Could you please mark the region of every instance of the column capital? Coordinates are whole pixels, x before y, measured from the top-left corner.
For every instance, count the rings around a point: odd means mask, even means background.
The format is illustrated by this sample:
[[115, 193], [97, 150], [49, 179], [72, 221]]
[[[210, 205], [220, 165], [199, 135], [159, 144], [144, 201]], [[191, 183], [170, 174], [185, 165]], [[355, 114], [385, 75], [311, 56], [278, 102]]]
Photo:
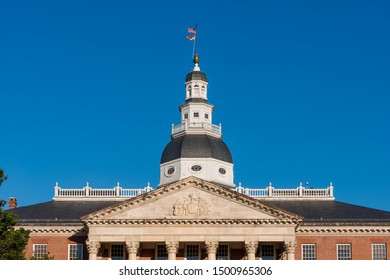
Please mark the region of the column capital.
[[137, 254], [138, 251], [140, 247], [140, 242], [136, 241], [132, 241], [130, 242], [126, 242], [126, 248], [128, 253], [131, 254]]
[[284, 246], [287, 253], [287, 254], [291, 253], [295, 253], [295, 249], [297, 245], [295, 241], [286, 241]]
[[92, 241], [86, 240], [86, 243], [87, 249], [90, 255], [91, 254], [98, 254], [99, 248], [100, 250], [101, 243], [98, 241]]
[[258, 241], [246, 241], [245, 244], [245, 249], [247, 254], [251, 254], [249, 253], [255, 254], [257, 250], [258, 246]]
[[219, 242], [217, 241], [206, 241], [205, 244], [206, 249], [208, 254], [213, 253], [211, 254], [216, 254], [219, 244]]
[[167, 252], [171, 254], [177, 254], [179, 247], [179, 242], [175, 241], [166, 241], [165, 243]]

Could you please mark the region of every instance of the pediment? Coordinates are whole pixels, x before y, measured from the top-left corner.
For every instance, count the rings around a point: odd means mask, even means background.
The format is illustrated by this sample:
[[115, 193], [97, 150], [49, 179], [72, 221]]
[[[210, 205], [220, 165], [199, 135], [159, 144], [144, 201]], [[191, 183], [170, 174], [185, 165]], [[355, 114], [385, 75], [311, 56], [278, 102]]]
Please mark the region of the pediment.
[[181, 220], [263, 220], [283, 220], [298, 221], [302, 218], [295, 215], [274, 207], [268, 205], [262, 202], [247, 196], [203, 180], [195, 177], [191, 177], [162, 187], [153, 191], [122, 202], [116, 205], [98, 211], [82, 218], [83, 221], [102, 220], [113, 220], [117, 221], [144, 220], [166, 221]]

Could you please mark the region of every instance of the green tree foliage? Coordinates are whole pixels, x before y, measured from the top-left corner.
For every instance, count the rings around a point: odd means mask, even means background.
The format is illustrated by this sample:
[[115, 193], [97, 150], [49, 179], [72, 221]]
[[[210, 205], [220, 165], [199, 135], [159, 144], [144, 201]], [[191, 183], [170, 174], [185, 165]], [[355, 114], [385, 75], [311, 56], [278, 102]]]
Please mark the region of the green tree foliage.
[[0, 187], [2, 183], [6, 180], [7, 180], [8, 176], [6, 174], [5, 176], [4, 170], [0, 168]]
[[[17, 222], [17, 217], [15, 214], [4, 211], [3, 209], [6, 203], [4, 200], [0, 200], [0, 260], [18, 260], [25, 259], [24, 250], [27, 244], [29, 236], [29, 231], [22, 228], [18, 229], [14, 229]], [[2, 169], [0, 169], [0, 186], [7, 178]]]

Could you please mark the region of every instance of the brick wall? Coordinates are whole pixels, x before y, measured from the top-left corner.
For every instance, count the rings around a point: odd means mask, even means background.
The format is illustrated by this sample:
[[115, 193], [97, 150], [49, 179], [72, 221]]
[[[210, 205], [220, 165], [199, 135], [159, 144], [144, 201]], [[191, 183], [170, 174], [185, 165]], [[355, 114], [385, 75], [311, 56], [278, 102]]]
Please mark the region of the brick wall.
[[296, 253], [295, 257], [298, 261], [302, 259], [301, 248], [302, 250], [302, 244], [316, 244], [317, 260], [337, 260], [337, 244], [351, 244], [352, 256], [352, 260], [372, 260], [372, 244], [377, 243], [385, 243], [387, 248], [387, 259], [390, 260], [390, 236], [297, 236], [297, 242]]
[[29, 241], [26, 247], [25, 254], [25, 258], [30, 259], [33, 255], [33, 244], [47, 244], [48, 248], [49, 256], [54, 258], [56, 260], [68, 260], [68, 244], [75, 244], [80, 243], [84, 244], [84, 250], [83, 255], [84, 259], [88, 259], [88, 253], [85, 244], [86, 237], [80, 237], [58, 236], [30, 236]]

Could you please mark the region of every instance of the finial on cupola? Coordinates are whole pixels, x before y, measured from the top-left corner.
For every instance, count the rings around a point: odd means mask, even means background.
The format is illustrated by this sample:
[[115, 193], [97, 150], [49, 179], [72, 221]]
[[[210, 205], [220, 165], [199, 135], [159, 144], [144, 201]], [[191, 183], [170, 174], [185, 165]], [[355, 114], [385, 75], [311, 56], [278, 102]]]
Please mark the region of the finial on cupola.
[[194, 71], [200, 71], [200, 69], [198, 65], [200, 60], [198, 55], [197, 52], [194, 56], [193, 60], [194, 64], [193, 72]]

